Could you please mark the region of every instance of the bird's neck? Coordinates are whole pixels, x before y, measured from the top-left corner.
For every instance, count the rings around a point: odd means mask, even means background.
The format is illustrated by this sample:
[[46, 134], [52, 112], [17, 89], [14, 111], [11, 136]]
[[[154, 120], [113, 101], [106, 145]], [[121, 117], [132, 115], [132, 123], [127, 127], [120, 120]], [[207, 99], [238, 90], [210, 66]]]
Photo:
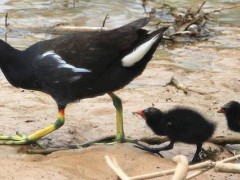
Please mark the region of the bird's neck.
[[0, 41], [0, 64], [1, 68], [7, 65], [10, 65], [20, 63], [20, 60], [23, 54], [23, 51], [18, 50], [13, 47], [7, 43], [1, 40]]
[[237, 112], [232, 112], [228, 114], [227, 115], [227, 122], [230, 129], [234, 131], [239, 131], [240, 127], [240, 114]]
[[24, 56], [24, 52], [16, 49], [4, 42], [4, 44], [1, 40], [0, 45], [0, 67], [7, 80], [13, 85], [18, 87], [17, 83], [24, 75], [25, 68], [24, 67], [25, 62], [24, 64], [25, 59]]
[[160, 135], [166, 135], [166, 124], [165, 124], [163, 119], [161, 119], [155, 118], [157, 119], [146, 120], [147, 124], [152, 130], [155, 134]]

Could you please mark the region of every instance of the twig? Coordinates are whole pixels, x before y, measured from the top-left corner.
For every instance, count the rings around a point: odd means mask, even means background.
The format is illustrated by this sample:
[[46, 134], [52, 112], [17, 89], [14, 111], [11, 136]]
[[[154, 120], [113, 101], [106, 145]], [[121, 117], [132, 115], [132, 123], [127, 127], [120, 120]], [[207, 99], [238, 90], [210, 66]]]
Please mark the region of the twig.
[[207, 1], [208, 0], [204, 0], [206, 1], [203, 1], [199, 8], [196, 12], [195, 15], [198, 14], [201, 10], [203, 6], [204, 6]]
[[[141, 180], [153, 178], [164, 176], [170, 175], [174, 173], [176, 171], [175, 167], [174, 169], [166, 170], [165, 171], [157, 172], [149, 174], [140, 175], [131, 177], [127, 177], [131, 180]], [[189, 166], [188, 170], [190, 171], [191, 170], [195, 170], [201, 168], [207, 167], [210, 168], [214, 167], [214, 162], [208, 161], [201, 163], [195, 165]], [[117, 169], [121, 171], [123, 170], [121, 169], [119, 169], [120, 167]], [[113, 170], [115, 171], [114, 168]], [[123, 173], [125, 174], [124, 171]]]
[[175, 156], [173, 159], [174, 162], [177, 163], [176, 169], [173, 177], [172, 180], [184, 180], [186, 178], [188, 170], [188, 161], [186, 157], [182, 155], [177, 155], [179, 156]]
[[204, 14], [208, 15], [211, 14], [218, 12], [221, 12], [225, 10], [235, 9], [236, 8], [240, 8], [240, 5], [237, 5], [235, 6], [224, 7], [222, 8], [216, 9], [212, 11], [210, 11]]
[[83, 26], [79, 27], [69, 26], [35, 26], [11, 25], [8, 24], [7, 28], [9, 29], [20, 30], [24, 30], [33, 32], [38, 33], [44, 32], [45, 33], [58, 33], [60, 34], [68, 32], [88, 32], [97, 31], [97, 32], [101, 31], [105, 31], [109, 30], [108, 28], [104, 27], [87, 27]]
[[220, 162], [224, 163], [229, 162], [235, 160], [239, 160], [240, 156], [240, 154], [239, 154], [237, 155], [236, 155], [232, 157], [224, 159], [220, 161], [217, 162]]
[[27, 153], [30, 154], [38, 154], [47, 155], [57, 151], [65, 150], [69, 150], [69, 148], [60, 148], [56, 149], [52, 149], [40, 150], [27, 150]]
[[8, 11], [5, 15], [5, 27], [7, 28], [9, 26], [8, 19]]
[[[236, 164], [224, 163], [227, 162], [240, 158], [240, 155], [236, 155], [236, 156], [219, 161], [215, 162], [213, 162], [209, 160], [205, 162], [189, 166], [188, 170], [190, 171], [200, 169], [200, 171], [198, 171], [186, 177], [188, 179], [192, 178], [209, 170], [213, 168], [215, 168], [214, 170], [219, 172], [232, 173], [240, 173], [240, 165], [238, 164]], [[118, 175], [120, 170], [124, 175], [126, 175], [129, 180], [140, 180], [153, 178], [170, 175], [174, 173], [177, 170], [175, 169], [177, 168], [153, 173], [141, 175], [130, 177], [127, 176], [119, 166], [115, 167], [114, 168], [114, 169], [111, 167]], [[113, 165], [111, 166], [115, 166], [116, 162], [111, 164]], [[116, 171], [117, 168], [118, 174]]]
[[221, 162], [217, 162], [214, 168], [215, 171], [217, 172], [232, 173], [240, 173], [240, 164], [225, 163]]
[[202, 169], [191, 174], [186, 177], [187, 180], [191, 179], [207, 171], [211, 169], [212, 168], [204, 168], [206, 169]]
[[[229, 137], [221, 136], [216, 136], [218, 137], [213, 137], [208, 139], [207, 142], [211, 142], [211, 143], [219, 145], [234, 144], [240, 144], [240, 137], [238, 136], [227, 136]], [[170, 140], [165, 136], [155, 136], [153, 137], [143, 137], [139, 139], [139, 141], [145, 142], [151, 145], [155, 144], [159, 144], [164, 143]]]
[[209, 142], [220, 145], [233, 144], [240, 144], [240, 137], [238, 136], [227, 136], [229, 137], [221, 136], [217, 136], [219, 137], [214, 137], [209, 139], [208, 142]]
[[107, 163], [114, 171], [118, 176], [119, 177], [123, 180], [129, 180], [130, 178], [121, 170], [116, 161], [115, 158], [112, 158], [112, 160], [107, 156], [105, 156], [106, 161]]
[[170, 83], [168, 84], [171, 84], [175, 86], [179, 89], [180, 89], [185, 93], [189, 92], [188, 91], [188, 87], [187, 87], [182, 84], [174, 77], [172, 77]]
[[169, 138], [165, 136], [159, 136], [155, 137], [144, 137], [139, 139], [139, 141], [141, 141], [149, 144], [152, 145], [164, 143], [170, 140], [169, 139]]
[[147, 0], [142, 0], [142, 6], [144, 10], [144, 13], [147, 14], [146, 8], [147, 2]]
[[105, 25], [106, 21], [109, 17], [107, 13], [103, 21], [101, 29], [101, 31], [104, 26], [105, 28]]

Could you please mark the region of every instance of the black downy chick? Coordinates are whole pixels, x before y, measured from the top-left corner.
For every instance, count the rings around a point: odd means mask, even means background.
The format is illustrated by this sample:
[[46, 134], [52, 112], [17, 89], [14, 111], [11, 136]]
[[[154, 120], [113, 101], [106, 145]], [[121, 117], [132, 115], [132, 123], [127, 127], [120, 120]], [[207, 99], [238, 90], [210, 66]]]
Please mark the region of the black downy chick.
[[229, 102], [222, 106], [220, 110], [217, 111], [220, 113], [224, 113], [226, 117], [228, 126], [230, 130], [237, 132], [240, 132], [240, 103], [236, 101], [229, 101]]
[[209, 138], [213, 135], [215, 128], [215, 124], [208, 121], [207, 119], [197, 112], [191, 109], [180, 107], [175, 108], [166, 112], [162, 112], [156, 108], [150, 107], [135, 113], [139, 115], [145, 119], [148, 126], [152, 129], [155, 134], [163, 136], [167, 136], [170, 140], [170, 144], [166, 146], [162, 147], [152, 148], [141, 144], [136, 142], [138, 148], [145, 150], [150, 152], [159, 154], [159, 152], [165, 150], [169, 150], [173, 148], [175, 142], [182, 142], [190, 144], [196, 144], [197, 148], [194, 156], [191, 163], [194, 163], [200, 161], [199, 153], [201, 152], [202, 144]]

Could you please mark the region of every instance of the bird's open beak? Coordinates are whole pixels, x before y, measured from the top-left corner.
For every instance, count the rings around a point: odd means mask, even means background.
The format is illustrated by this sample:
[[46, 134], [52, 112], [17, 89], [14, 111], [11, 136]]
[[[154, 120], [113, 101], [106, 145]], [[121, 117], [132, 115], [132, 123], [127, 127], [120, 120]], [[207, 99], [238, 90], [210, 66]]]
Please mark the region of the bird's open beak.
[[216, 112], [221, 113], [225, 113], [224, 109], [222, 108], [221, 108]]
[[139, 110], [141, 111], [134, 112], [134, 114], [137, 114], [141, 116], [141, 117], [145, 119], [144, 110]]
[[139, 114], [137, 115], [143, 116], [144, 115], [144, 111], [142, 110], [140, 111], [134, 112], [134, 114]]

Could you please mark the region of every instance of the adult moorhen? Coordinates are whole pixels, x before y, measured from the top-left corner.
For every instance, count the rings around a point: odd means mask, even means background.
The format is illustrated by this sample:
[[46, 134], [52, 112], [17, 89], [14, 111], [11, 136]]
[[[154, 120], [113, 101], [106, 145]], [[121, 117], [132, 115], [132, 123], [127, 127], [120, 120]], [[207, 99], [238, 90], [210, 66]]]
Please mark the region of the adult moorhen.
[[149, 22], [149, 18], [142, 18], [126, 25], [109, 31], [97, 32], [80, 32], [67, 34], [54, 39], [37, 42], [25, 50], [21, 51], [14, 48], [0, 39], [0, 66], [6, 78], [13, 86], [33, 90], [41, 91], [50, 95], [56, 102], [58, 106], [58, 117], [55, 123], [28, 136], [22, 135], [5, 136], [5, 135], [0, 136], [0, 144], [28, 144], [33, 143], [42, 137], [60, 128], [64, 123], [64, 110], [68, 103], [85, 98], [91, 98], [108, 93], [112, 99], [114, 105], [116, 109], [117, 129], [116, 142], [123, 142], [125, 139], [123, 128], [122, 106], [121, 101], [112, 91], [122, 88], [142, 73], [151, 58], [162, 38], [163, 34], [167, 27], [163, 27], [151, 33], [141, 28]]
[[210, 122], [199, 113], [189, 108], [179, 107], [172, 109], [167, 112], [162, 112], [156, 108], [151, 107], [146, 109], [136, 112], [136, 114], [140, 115], [146, 120], [146, 124], [152, 129], [155, 134], [163, 136], [167, 136], [170, 140], [170, 144], [166, 146], [162, 147], [152, 148], [139, 143], [137, 140], [136, 143], [138, 148], [154, 153], [156, 153], [160, 155], [159, 152], [165, 150], [169, 150], [173, 148], [175, 142], [182, 142], [190, 144], [196, 144], [197, 148], [194, 156], [191, 163], [194, 163], [200, 161], [199, 153], [201, 152], [202, 144], [210, 137], [211, 137], [214, 132], [215, 128], [215, 124]]

